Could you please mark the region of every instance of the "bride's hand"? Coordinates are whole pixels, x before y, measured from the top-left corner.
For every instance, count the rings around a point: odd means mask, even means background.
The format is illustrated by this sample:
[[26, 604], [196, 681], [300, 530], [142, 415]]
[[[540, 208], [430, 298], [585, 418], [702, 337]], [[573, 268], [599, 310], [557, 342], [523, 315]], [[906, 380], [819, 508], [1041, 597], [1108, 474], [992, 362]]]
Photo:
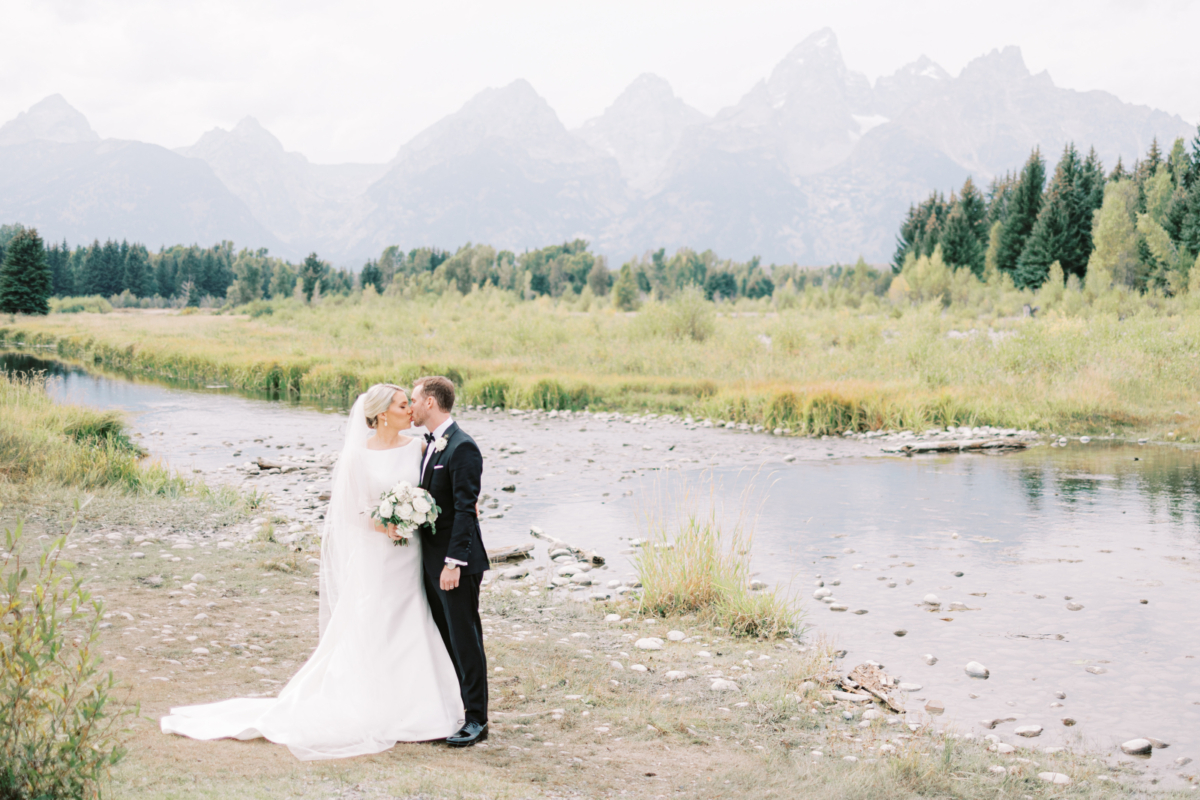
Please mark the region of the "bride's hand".
[[385, 532], [391, 540], [399, 540], [403, 537], [397, 533], [397, 528], [395, 524], [389, 523]]

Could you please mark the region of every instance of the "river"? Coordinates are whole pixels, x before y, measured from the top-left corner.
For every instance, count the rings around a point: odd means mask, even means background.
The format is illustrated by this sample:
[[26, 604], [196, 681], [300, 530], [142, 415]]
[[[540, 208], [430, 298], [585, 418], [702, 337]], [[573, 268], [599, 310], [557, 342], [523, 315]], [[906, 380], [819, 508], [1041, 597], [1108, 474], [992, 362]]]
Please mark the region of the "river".
[[[1005, 455], [884, 456], [873, 441], [795, 439], [728, 430], [693, 428], [652, 418], [528, 415], [467, 410], [455, 415], [485, 451], [486, 539], [489, 547], [527, 541], [530, 525], [609, 556], [606, 578], [631, 574], [630, 546], [646, 510], [677, 501], [681, 485], [717, 499], [730, 519], [745, 505], [754, 521], [754, 574], [799, 596], [813, 633], [830, 637], [847, 650], [846, 667], [872, 659], [901, 680], [922, 686], [908, 695], [910, 715], [919, 719], [930, 700], [946, 706], [936, 724], [1028, 747], [1073, 746], [1119, 756], [1119, 743], [1139, 736], [1156, 737], [1172, 746], [1154, 752], [1149, 769], [1166, 777], [1181, 769], [1175, 759], [1200, 759], [1200, 467], [1196, 451], [1172, 445], [1073, 440], [1063, 447], [1040, 446]], [[191, 389], [81, 369], [21, 352], [0, 355], [5, 370], [46, 369], [51, 393], [59, 400], [127, 411], [133, 430], [152, 456], [178, 470], [263, 491], [297, 527], [319, 528], [322, 504], [313, 500], [322, 487], [294, 476], [277, 476], [269, 487], [236, 468], [246, 460], [335, 452], [340, 448], [343, 410], [241, 395], [226, 389]], [[837, 612], [811, 595], [820, 580], [849, 611]], [[1015, 725], [1041, 725], [1046, 731], [1037, 739], [1015, 739]], [[991, 671], [987, 680], [971, 679], [963, 670], [968, 661], [979, 661]], [[986, 731], [981, 719], [1017, 718]]]

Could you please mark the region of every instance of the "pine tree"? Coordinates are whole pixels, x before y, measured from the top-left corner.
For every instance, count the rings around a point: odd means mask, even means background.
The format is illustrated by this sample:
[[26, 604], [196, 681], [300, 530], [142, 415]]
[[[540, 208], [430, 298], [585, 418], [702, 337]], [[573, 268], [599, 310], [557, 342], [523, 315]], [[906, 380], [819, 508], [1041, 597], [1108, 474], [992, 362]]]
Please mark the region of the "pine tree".
[[1014, 280], [1018, 287], [1039, 288], [1044, 281], [1053, 262], [1058, 260], [1066, 274], [1084, 275], [1091, 249], [1090, 232], [1092, 224], [1090, 172], [1085, 178], [1085, 164], [1080, 162], [1078, 152], [1070, 143], [1065, 149], [1049, 185], [1041, 211], [1019, 260]]
[[155, 281], [158, 295], [163, 298], [170, 298], [175, 295], [176, 279], [174, 258], [161, 249], [157, 256], [154, 271]]
[[35, 229], [25, 229], [18, 233], [8, 244], [0, 271], [0, 312], [45, 315], [49, 313], [48, 300], [53, 290], [53, 277], [46, 259], [42, 240]]
[[329, 269], [328, 265], [321, 261], [315, 252], [309, 254], [301, 266], [300, 275], [305, 301], [311, 301], [316, 286], [326, 275]]
[[964, 215], [982, 248], [986, 248], [989, 229], [987, 204], [982, 194], [975, 185], [972, 178], [968, 177], [965, 181], [960, 192], [958, 201], [961, 206]]
[[60, 297], [71, 296], [74, 292], [74, 279], [71, 269], [72, 254], [65, 239], [61, 245], [52, 245], [46, 250], [47, 262], [52, 272], [53, 295]]
[[125, 267], [123, 283], [125, 288], [138, 298], [150, 297], [154, 292], [150, 272], [149, 256], [144, 246], [136, 244], [128, 249], [125, 260]]
[[1017, 269], [1018, 262], [1041, 209], [1043, 186], [1045, 182], [1045, 166], [1039, 150], [1035, 148], [1024, 167], [1008, 201], [1008, 208], [1001, 234], [997, 257], [997, 265], [1000, 270], [1011, 273]]
[[983, 274], [985, 248], [978, 239], [973, 225], [968, 217], [963, 203], [960, 201], [955, 203], [941, 232], [940, 242], [945, 262], [956, 268], [969, 268], [977, 277]]
[[1180, 219], [1177, 243], [1186, 249], [1194, 257], [1200, 257], [1200, 180], [1194, 182], [1188, 190], [1179, 213]]
[[103, 252], [102, 247], [97, 238], [87, 249], [83, 255], [77, 283], [77, 290], [83, 295], [104, 295], [105, 282]]
[[1113, 183], [1130, 177], [1123, 164], [1122, 157], [1118, 155], [1118, 159], [1114, 168], [1110, 173], [1108, 177], [1108, 182]]
[[369, 285], [373, 287], [376, 292], [380, 291], [380, 285], [382, 282], [382, 275], [379, 267], [376, 261], [372, 259], [365, 264], [360, 273], [359, 278], [360, 287], [364, 289]]
[[125, 260], [123, 255], [121, 246], [112, 240], [107, 240], [103, 246], [102, 251], [100, 277], [100, 289], [97, 293], [103, 296], [109, 297], [120, 294], [125, 288], [123, 284]]
[[989, 240], [991, 230], [997, 222], [1003, 222], [1007, 217], [1008, 203], [1013, 188], [1016, 182], [1016, 176], [1011, 173], [1008, 173], [1002, 177], [993, 179], [988, 190], [986, 226]]

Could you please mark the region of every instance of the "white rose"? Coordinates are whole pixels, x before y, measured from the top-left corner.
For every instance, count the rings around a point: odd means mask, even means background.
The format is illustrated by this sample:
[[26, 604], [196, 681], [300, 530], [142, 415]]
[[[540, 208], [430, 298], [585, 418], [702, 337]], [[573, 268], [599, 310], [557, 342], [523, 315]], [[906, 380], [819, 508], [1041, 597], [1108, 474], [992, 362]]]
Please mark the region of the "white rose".
[[379, 514], [381, 519], [386, 519], [392, 516], [394, 508], [391, 502], [383, 501], [379, 507]]
[[404, 519], [411, 519], [413, 515], [413, 507], [411, 503], [405, 502], [400, 505], [397, 509], [399, 516]]
[[429, 501], [423, 497], [417, 497], [412, 502], [413, 507], [419, 514], [425, 514], [431, 510], [431, 505]]

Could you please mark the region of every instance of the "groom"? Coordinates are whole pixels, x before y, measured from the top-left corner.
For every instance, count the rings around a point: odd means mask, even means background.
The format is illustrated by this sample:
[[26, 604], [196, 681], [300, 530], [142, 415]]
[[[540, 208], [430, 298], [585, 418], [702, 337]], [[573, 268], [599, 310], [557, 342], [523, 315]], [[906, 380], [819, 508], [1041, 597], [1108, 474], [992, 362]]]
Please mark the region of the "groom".
[[453, 383], [445, 377], [423, 377], [415, 382], [411, 402], [413, 421], [428, 430], [420, 486], [430, 493], [441, 511], [433, 524], [420, 527], [426, 593], [434, 620], [457, 671], [466, 720], [462, 728], [445, 741], [453, 747], [467, 747], [487, 739], [487, 668], [478, 609], [481, 580], [489, 565], [477, 518], [477, 504], [481, 486], [482, 455], [474, 440], [449, 417], [456, 397]]

